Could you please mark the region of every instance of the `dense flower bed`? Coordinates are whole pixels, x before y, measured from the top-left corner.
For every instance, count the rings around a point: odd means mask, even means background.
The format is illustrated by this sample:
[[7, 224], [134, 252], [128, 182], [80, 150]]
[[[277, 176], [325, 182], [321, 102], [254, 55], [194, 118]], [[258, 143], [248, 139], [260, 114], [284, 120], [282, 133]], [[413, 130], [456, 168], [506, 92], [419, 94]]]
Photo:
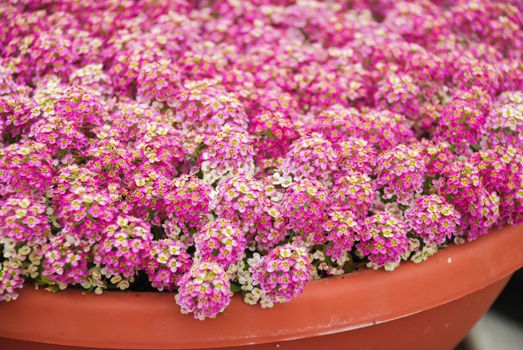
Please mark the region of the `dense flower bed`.
[[99, 293], [116, 289], [172, 291], [182, 311], [201, 319], [215, 316], [227, 307], [234, 293], [241, 293], [246, 303], [268, 307], [301, 294], [310, 279], [342, 274], [365, 267], [392, 270], [403, 260], [422, 262], [447, 244], [476, 239], [495, 227], [523, 222], [523, 33], [520, 1], [514, 0], [401, 1], [383, 0], [316, 1], [271, 0], [225, 1], [144, 0], [140, 1], [13, 0], [0, 3], [0, 301], [14, 300], [25, 281], [55, 291], [75, 286]]

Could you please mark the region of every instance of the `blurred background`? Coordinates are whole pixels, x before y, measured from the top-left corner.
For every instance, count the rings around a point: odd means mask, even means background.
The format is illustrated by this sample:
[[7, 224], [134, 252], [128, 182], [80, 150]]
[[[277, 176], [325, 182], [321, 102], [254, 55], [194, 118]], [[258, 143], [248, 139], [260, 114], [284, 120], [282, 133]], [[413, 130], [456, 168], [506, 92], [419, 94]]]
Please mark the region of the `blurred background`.
[[456, 350], [523, 350], [523, 269], [514, 274], [507, 286], [487, 314], [475, 326], [464, 341], [460, 344]]

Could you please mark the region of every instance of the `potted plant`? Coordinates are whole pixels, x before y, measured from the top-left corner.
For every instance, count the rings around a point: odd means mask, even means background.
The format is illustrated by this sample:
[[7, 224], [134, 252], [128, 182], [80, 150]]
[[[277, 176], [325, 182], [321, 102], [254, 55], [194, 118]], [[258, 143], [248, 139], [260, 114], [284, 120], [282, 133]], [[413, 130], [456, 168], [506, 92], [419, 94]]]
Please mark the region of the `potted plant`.
[[14, 348], [73, 347], [145, 349], [249, 348], [346, 348], [348, 343], [359, 348], [453, 348], [491, 304], [513, 272], [523, 265], [523, 135], [523, 33], [516, 3], [509, 1], [360, 1], [338, 2], [294, 1], [107, 1], [88, 3], [50, 0], [0, 4], [2, 17], [0, 69], [0, 302], [0, 343]]

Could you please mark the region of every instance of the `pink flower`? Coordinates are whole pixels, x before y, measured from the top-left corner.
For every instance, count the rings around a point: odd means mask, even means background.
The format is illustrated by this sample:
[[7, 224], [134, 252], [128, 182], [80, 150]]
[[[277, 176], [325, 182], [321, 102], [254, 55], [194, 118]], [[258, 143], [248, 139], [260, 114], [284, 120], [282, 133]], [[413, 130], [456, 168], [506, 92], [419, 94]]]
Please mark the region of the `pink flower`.
[[316, 180], [325, 183], [332, 183], [332, 177], [337, 168], [338, 155], [330, 141], [324, 139], [322, 135], [317, 133], [313, 133], [308, 136], [304, 136], [296, 141], [291, 145], [282, 165], [282, 172], [284, 176], [289, 176], [296, 180], [305, 179]]
[[93, 262], [102, 268], [102, 273], [107, 277], [120, 276], [125, 279], [132, 281], [139, 270], [143, 269], [147, 261], [147, 253], [151, 248], [152, 235], [150, 231], [150, 225], [142, 220], [132, 216], [118, 216], [113, 224], [106, 226], [102, 233], [102, 238], [96, 248], [94, 254]]
[[242, 256], [246, 245], [246, 241], [244, 232], [240, 230], [236, 223], [225, 219], [220, 218], [205, 225], [197, 234], [195, 238], [196, 257], [202, 261], [209, 261], [217, 263], [225, 269], [230, 265], [236, 263]]
[[260, 286], [264, 293], [269, 297], [272, 302], [286, 302], [302, 293], [305, 285], [311, 278], [311, 264], [307, 254], [307, 250], [303, 247], [291, 244], [281, 245], [270, 251], [268, 255], [264, 257], [260, 263], [252, 267], [253, 279], [254, 283]]
[[171, 291], [175, 289], [183, 275], [188, 271], [192, 263], [191, 257], [187, 252], [187, 247], [179, 241], [168, 238], [156, 241], [152, 241], [148, 254], [149, 256], [145, 266], [151, 284], [160, 291], [164, 290]]
[[426, 171], [425, 159], [422, 153], [422, 147], [418, 144], [412, 144], [410, 145], [400, 145], [380, 154], [377, 160], [376, 175], [377, 173], [376, 185], [383, 188], [384, 192], [384, 198], [389, 199], [393, 196], [397, 196], [397, 201], [401, 203], [408, 203], [414, 195], [421, 192]]
[[250, 242], [255, 241], [260, 249], [266, 250], [281, 242], [285, 237], [285, 231], [282, 226], [282, 218], [277, 204], [270, 200], [265, 191], [264, 185], [260, 182], [252, 178], [243, 175], [239, 175], [231, 178], [217, 187], [217, 192], [211, 204], [215, 213], [221, 218], [225, 218], [234, 222], [240, 227], [247, 237]]
[[361, 255], [368, 258], [371, 268], [378, 268], [383, 267], [387, 270], [392, 270], [401, 262], [401, 256], [407, 252], [409, 247], [407, 235], [407, 225], [402, 221], [384, 212], [380, 212], [366, 218], [363, 224], [363, 228], [359, 235], [356, 247]]
[[421, 196], [414, 202], [413, 206], [406, 210], [405, 215], [406, 221], [410, 229], [412, 234], [421, 238], [426, 245], [436, 245], [443, 244], [446, 240], [451, 238], [457, 234], [457, 227], [459, 226], [461, 216], [452, 205], [439, 196], [434, 194], [427, 196]]
[[46, 211], [47, 207], [43, 196], [30, 196], [23, 194], [15, 194], [5, 198], [0, 201], [0, 237], [4, 239], [11, 239], [20, 244], [26, 244], [31, 246], [40, 244], [45, 241], [51, 232]]
[[312, 243], [324, 244], [323, 225], [327, 218], [327, 214], [328, 200], [327, 193], [323, 185], [317, 181], [304, 179], [293, 183], [286, 191], [282, 199], [281, 206], [281, 213], [285, 221], [287, 230]]
[[328, 212], [329, 219], [325, 223], [324, 228], [327, 234], [327, 242], [328, 242], [326, 254], [334, 259], [339, 259], [344, 255], [350, 252], [355, 243], [357, 236], [357, 234], [361, 229], [358, 219], [354, 213], [349, 210], [345, 210], [334, 208]]
[[13, 266], [7, 260], [0, 265], [0, 302], [6, 302], [18, 299], [18, 290], [22, 288], [24, 284], [24, 281], [22, 277], [22, 268]]
[[42, 265], [43, 270], [42, 275], [54, 283], [63, 288], [69, 285], [80, 285], [89, 274], [88, 267], [90, 256], [90, 247], [88, 243], [79, 239], [66, 232], [60, 232], [59, 234], [51, 237], [42, 247], [43, 260]]
[[444, 171], [445, 176], [435, 181], [434, 186], [442, 197], [450, 200], [461, 215], [461, 223], [459, 227], [459, 234], [466, 236], [468, 240], [473, 240], [488, 232], [497, 221], [499, 217], [499, 195], [495, 192], [490, 192], [484, 185], [481, 180], [480, 173], [477, 165], [467, 161], [456, 161], [451, 164]]
[[220, 313], [222, 313], [232, 300], [232, 293], [230, 289], [230, 282], [223, 268], [218, 264], [211, 262], [201, 262], [193, 265], [189, 271], [182, 277], [178, 294], [176, 296], [176, 300], [181, 309], [182, 313], [192, 313], [196, 319], [214, 318]]
[[52, 183], [55, 170], [52, 164], [51, 155], [47, 147], [43, 144], [30, 141], [16, 143], [0, 149], [0, 193], [4, 195], [10, 193], [16, 192], [33, 191], [44, 193], [49, 189]]

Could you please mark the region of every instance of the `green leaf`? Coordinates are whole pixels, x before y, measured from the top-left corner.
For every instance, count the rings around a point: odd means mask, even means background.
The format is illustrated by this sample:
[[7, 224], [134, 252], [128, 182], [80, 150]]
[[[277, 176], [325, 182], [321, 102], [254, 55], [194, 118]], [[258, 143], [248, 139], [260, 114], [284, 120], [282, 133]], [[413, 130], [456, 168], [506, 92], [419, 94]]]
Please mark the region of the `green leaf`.
[[41, 276], [38, 277], [40, 277], [39, 279], [42, 284], [51, 286], [55, 284], [55, 282], [51, 280], [46, 276], [39, 275]]
[[240, 284], [236, 283], [237, 282], [232, 282], [230, 288], [233, 293], [236, 293], [241, 291], [241, 287]]

